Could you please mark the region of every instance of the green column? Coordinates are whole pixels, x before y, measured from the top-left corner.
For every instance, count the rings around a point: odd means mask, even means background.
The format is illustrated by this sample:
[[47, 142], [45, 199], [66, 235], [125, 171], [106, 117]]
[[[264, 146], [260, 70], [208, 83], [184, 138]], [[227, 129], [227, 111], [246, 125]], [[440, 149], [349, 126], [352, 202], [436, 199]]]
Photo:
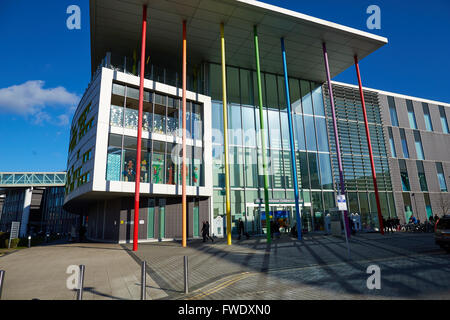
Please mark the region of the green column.
[[263, 101], [262, 95], [261, 74], [260, 67], [259, 50], [257, 30], [257, 26], [255, 24], [254, 29], [255, 57], [256, 61], [256, 67], [258, 91], [259, 108], [260, 116], [260, 130], [263, 158], [264, 182], [264, 191], [265, 209], [267, 237], [267, 243], [271, 243], [271, 238], [270, 221], [271, 223], [270, 214], [269, 202], [268, 185], [268, 172], [266, 155], [266, 151], [264, 130], [264, 124]]

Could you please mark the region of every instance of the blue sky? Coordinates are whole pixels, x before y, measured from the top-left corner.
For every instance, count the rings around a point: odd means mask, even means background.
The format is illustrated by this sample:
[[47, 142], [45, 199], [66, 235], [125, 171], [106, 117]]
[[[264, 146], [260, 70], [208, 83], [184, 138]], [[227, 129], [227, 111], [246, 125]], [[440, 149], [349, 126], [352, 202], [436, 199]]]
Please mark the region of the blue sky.
[[[48, 171], [65, 170], [66, 166], [71, 116], [78, 100], [82, 96], [90, 78], [89, 0], [30, 1], [0, 0], [0, 7], [0, 59], [3, 63], [0, 80], [0, 171]], [[436, 100], [450, 102], [450, 64], [449, 60], [450, 46], [449, 35], [450, 29], [450, 2], [446, 0], [414, 1], [388, 0], [344, 0], [298, 1], [265, 0], [265, 2], [387, 37], [390, 44], [360, 62], [364, 86]], [[81, 7], [81, 30], [70, 30], [66, 29], [67, 7], [75, 3]], [[365, 11], [369, 5], [378, 5], [381, 9], [381, 30], [367, 30], [366, 23], [368, 16]], [[356, 84], [355, 70], [351, 67], [334, 80]]]

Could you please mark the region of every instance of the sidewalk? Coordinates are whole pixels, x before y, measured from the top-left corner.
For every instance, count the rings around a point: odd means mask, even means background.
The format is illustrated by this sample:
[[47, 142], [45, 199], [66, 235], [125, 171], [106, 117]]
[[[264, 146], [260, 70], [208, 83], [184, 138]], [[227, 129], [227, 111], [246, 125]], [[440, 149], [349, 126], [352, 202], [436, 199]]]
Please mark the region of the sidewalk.
[[[150, 269], [149, 274], [168, 294], [168, 299], [183, 299], [183, 255], [189, 256], [189, 272], [190, 292], [206, 288], [215, 283], [228, 279], [232, 282], [236, 279], [250, 275], [265, 274], [270, 273], [280, 279], [280, 275], [306, 268], [313, 270], [337, 265], [351, 267], [358, 263], [361, 270], [363, 265], [380, 261], [400, 259], [413, 260], [419, 256], [441, 254], [441, 250], [434, 243], [433, 234], [414, 234], [396, 233], [383, 236], [379, 234], [359, 234], [350, 240], [351, 254], [352, 259], [348, 260], [345, 239], [331, 236], [315, 235], [305, 235], [303, 241], [298, 241], [285, 235], [280, 239], [274, 239], [272, 244], [266, 245], [266, 238], [255, 238], [239, 241], [233, 238], [233, 245], [229, 247], [223, 239], [218, 239], [213, 243], [204, 243], [200, 240], [188, 241], [188, 248], [182, 248], [180, 243], [170, 242], [165, 242], [146, 244], [140, 244], [136, 257], [142, 260], [146, 260]], [[126, 245], [129, 251], [132, 245]], [[365, 276], [365, 269], [361, 273]]]
[[[33, 299], [46, 300], [71, 300], [76, 299], [76, 292], [66, 288], [66, 281], [69, 276], [66, 272], [68, 265], [86, 265], [83, 300], [107, 300], [111, 299], [140, 300], [141, 269], [139, 264], [120, 246], [116, 244], [90, 243], [71, 243], [69, 244], [51, 244], [25, 249], [0, 257], [0, 270], [6, 270], [2, 296], [3, 300], [29, 300]], [[147, 274], [147, 299], [159, 299], [167, 296]]]

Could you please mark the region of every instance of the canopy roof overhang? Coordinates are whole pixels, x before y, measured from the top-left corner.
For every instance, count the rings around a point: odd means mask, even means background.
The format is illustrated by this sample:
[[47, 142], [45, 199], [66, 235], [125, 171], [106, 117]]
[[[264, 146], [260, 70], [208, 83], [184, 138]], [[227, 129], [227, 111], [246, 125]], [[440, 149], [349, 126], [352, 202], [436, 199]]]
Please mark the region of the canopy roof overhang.
[[327, 81], [323, 61], [322, 43], [326, 41], [332, 78], [354, 64], [354, 54], [361, 60], [387, 43], [386, 38], [257, 1], [241, 0], [90, 0], [91, 25], [91, 65], [93, 73], [108, 51], [128, 57], [136, 48], [139, 56], [141, 36], [142, 4], [148, 5], [147, 53], [154, 62], [158, 59], [175, 60], [174, 65], [181, 65], [182, 41], [182, 21], [187, 20], [187, 33], [188, 63], [192, 65], [205, 61], [220, 63], [221, 59], [220, 42], [220, 22], [225, 23], [226, 54], [227, 64], [237, 66], [255, 69], [253, 33], [253, 26], [257, 24], [259, 41], [261, 67], [263, 71], [283, 74], [280, 46], [280, 38], [285, 37], [289, 75], [320, 82]]

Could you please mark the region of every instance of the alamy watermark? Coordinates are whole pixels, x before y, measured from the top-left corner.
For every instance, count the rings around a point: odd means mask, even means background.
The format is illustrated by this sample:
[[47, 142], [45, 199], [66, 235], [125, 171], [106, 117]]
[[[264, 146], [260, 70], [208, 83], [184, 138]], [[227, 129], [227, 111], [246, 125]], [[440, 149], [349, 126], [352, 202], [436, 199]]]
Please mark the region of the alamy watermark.
[[381, 270], [379, 266], [375, 265], [370, 265], [367, 269], [366, 273], [370, 275], [366, 283], [368, 289], [371, 290], [381, 290]]
[[77, 265], [71, 265], [67, 267], [66, 272], [66, 273], [71, 275], [66, 279], [66, 285], [67, 289], [72, 290], [79, 290], [80, 288], [80, 267]]
[[66, 21], [66, 25], [69, 30], [80, 30], [81, 28], [81, 10], [79, 6], [75, 5], [71, 5], [67, 7], [66, 13], [70, 15], [67, 19]]
[[380, 30], [381, 28], [381, 10], [379, 6], [375, 5], [370, 5], [367, 9], [366, 13], [370, 15], [368, 19], [367, 20], [367, 27], [370, 31], [375, 29]]

